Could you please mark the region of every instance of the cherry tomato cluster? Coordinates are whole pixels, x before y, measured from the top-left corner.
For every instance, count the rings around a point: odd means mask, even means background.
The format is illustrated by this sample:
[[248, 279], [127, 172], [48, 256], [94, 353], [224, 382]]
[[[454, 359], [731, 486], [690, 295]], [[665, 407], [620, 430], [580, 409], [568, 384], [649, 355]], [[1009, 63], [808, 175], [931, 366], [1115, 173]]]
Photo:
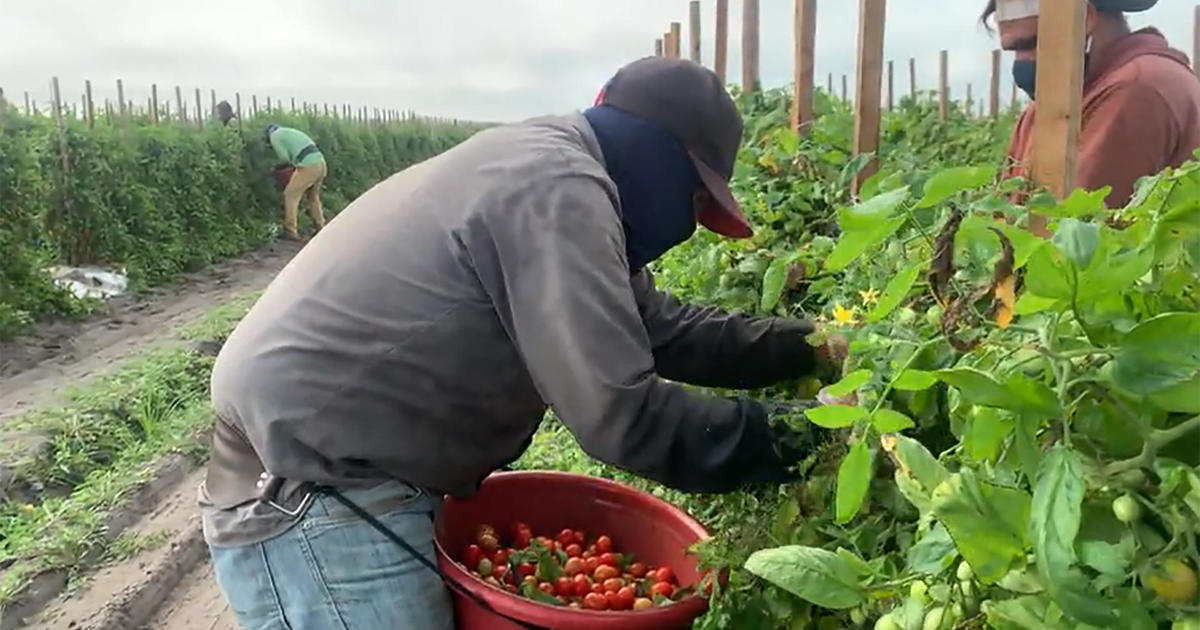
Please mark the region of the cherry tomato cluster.
[[497, 588], [543, 603], [597, 611], [617, 611], [642, 610], [671, 603], [690, 593], [692, 588], [680, 588], [670, 567], [653, 568], [635, 560], [632, 554], [616, 552], [611, 537], [603, 534], [590, 541], [582, 530], [564, 529], [555, 537], [535, 536], [528, 525], [516, 522], [507, 538], [511, 546], [505, 547], [496, 529], [489, 525], [481, 525], [476, 529], [475, 544], [468, 545], [462, 557], [462, 563], [471, 573]]

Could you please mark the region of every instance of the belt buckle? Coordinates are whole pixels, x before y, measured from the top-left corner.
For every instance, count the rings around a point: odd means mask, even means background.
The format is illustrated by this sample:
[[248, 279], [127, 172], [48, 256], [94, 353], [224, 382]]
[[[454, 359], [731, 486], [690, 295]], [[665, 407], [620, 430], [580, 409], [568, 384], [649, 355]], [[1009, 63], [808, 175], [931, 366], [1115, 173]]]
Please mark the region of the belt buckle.
[[296, 518], [305, 513], [315, 499], [315, 493], [309, 485], [297, 508], [289, 509], [274, 500], [286, 479], [263, 472], [255, 486], [260, 488], [259, 501], [291, 518]]

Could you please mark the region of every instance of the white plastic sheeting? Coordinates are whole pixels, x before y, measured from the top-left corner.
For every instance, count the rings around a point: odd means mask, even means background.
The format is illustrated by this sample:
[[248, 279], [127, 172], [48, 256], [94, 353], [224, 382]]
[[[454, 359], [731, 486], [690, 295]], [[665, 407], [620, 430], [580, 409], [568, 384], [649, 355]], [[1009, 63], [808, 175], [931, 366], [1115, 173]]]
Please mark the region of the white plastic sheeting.
[[125, 293], [128, 287], [128, 279], [124, 269], [116, 272], [97, 267], [80, 267], [56, 266], [47, 270], [54, 279], [55, 284], [70, 291], [78, 298], [107, 299]]

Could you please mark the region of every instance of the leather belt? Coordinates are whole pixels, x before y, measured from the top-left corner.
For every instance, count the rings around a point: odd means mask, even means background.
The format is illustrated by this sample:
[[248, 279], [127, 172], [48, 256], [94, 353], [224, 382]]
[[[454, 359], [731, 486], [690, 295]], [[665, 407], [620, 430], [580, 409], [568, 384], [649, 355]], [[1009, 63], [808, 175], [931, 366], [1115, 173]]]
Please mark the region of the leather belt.
[[298, 164], [305, 158], [311, 154], [319, 152], [318, 147], [314, 144], [310, 144], [303, 148], [297, 155], [294, 160], [295, 163]]

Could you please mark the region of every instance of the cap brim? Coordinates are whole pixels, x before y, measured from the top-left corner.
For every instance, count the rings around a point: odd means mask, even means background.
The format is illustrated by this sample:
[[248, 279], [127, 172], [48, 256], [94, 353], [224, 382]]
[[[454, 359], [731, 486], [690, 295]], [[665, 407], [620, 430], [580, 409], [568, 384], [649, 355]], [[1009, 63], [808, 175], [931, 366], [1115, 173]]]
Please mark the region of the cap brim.
[[702, 181], [713, 199], [713, 203], [707, 208], [700, 209], [697, 216], [698, 222], [706, 228], [718, 234], [733, 238], [747, 238], [753, 235], [753, 230], [740, 205], [734, 198], [726, 179], [692, 154], [691, 158]]

